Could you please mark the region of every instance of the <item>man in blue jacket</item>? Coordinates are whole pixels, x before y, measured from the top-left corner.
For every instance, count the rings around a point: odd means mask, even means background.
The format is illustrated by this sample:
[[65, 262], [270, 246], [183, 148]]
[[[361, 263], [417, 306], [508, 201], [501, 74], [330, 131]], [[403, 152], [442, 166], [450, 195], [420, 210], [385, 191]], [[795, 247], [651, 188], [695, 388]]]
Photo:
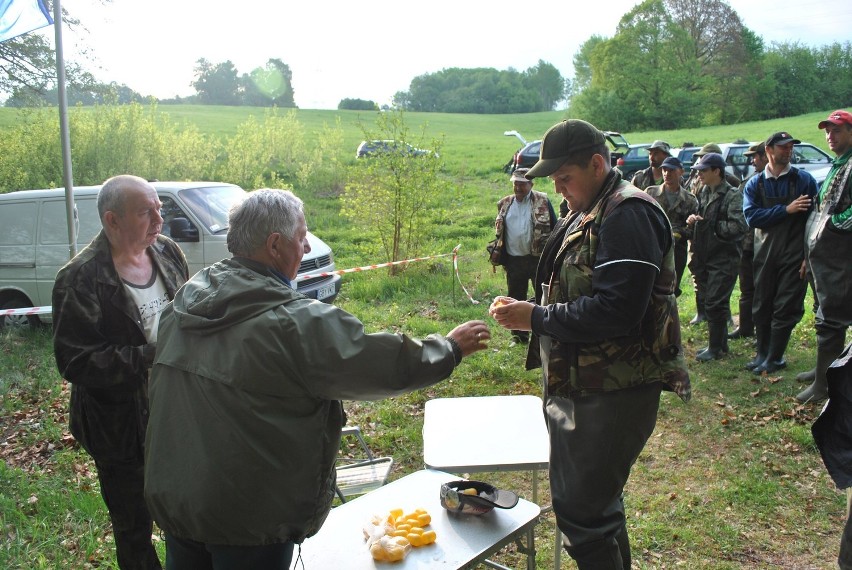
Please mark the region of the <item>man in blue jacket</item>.
[[764, 171], [750, 179], [744, 188], [743, 209], [747, 224], [755, 229], [754, 244], [754, 277], [755, 289], [753, 312], [757, 345], [756, 356], [745, 366], [755, 374], [771, 373], [786, 367], [784, 356], [792, 331], [804, 314], [804, 300], [807, 284], [801, 271], [805, 255], [804, 244], [805, 227], [816, 191], [816, 184], [812, 175], [806, 171], [797, 169], [790, 164], [794, 144], [801, 142], [786, 132], [776, 132], [764, 142], [768, 163]]

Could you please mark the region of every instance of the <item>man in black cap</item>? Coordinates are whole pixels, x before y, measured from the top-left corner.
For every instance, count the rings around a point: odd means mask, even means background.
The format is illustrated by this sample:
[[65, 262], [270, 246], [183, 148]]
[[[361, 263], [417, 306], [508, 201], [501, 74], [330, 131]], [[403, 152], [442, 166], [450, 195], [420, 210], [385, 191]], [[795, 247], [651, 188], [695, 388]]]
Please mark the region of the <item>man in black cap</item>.
[[686, 224], [687, 217], [698, 212], [698, 199], [681, 185], [683, 170], [682, 164], [678, 158], [670, 156], [663, 160], [661, 167], [663, 172], [664, 184], [646, 187], [646, 192], [658, 202], [665, 212], [671, 224], [675, 243], [674, 247], [676, 276], [675, 289], [675, 296], [679, 297], [681, 293], [680, 285], [684, 271], [686, 267], [688, 254], [687, 245], [688, 240], [692, 238], [692, 228]]
[[[552, 205], [546, 194], [532, 190], [533, 182], [525, 176], [529, 169], [525, 168], [517, 168], [509, 178], [513, 185], [513, 193], [501, 199], [496, 206], [498, 211], [495, 223], [497, 237], [502, 239], [505, 246], [505, 252], [501, 259], [506, 273], [508, 296], [517, 299], [528, 299], [529, 284], [534, 277], [540, 254], [557, 219]], [[521, 343], [528, 343], [529, 331], [512, 331], [514, 342]]]
[[784, 131], [773, 134], [764, 142], [768, 163], [764, 171], [751, 178], [745, 186], [743, 200], [744, 214], [749, 226], [755, 229], [754, 248], [754, 274], [755, 290], [753, 312], [757, 344], [756, 356], [745, 365], [757, 375], [775, 372], [786, 367], [784, 354], [793, 329], [804, 315], [804, 300], [807, 284], [801, 271], [805, 253], [804, 243], [805, 227], [816, 191], [816, 182], [809, 172], [792, 167], [790, 163], [794, 144], [801, 142]]
[[703, 186], [698, 196], [699, 207], [698, 212], [687, 219], [687, 224], [693, 228], [693, 255], [689, 262], [690, 271], [705, 292], [705, 307], [708, 325], [709, 346], [695, 354], [697, 361], [707, 361], [719, 358], [728, 352], [727, 337], [727, 322], [730, 317], [730, 297], [736, 281], [738, 264], [742, 251], [741, 241], [748, 228], [742, 213], [742, 194], [725, 180], [725, 161], [718, 153], [707, 153], [691, 168], [699, 173]]
[[[754, 241], [754, 230], [749, 228], [743, 240], [742, 247], [743, 251], [738, 268], [740, 294], [739, 301], [739, 322], [737, 328], [728, 335], [729, 339], [749, 338], [754, 336], [753, 307], [754, 288], [753, 263]], [[748, 156], [754, 168], [754, 173], [740, 184], [739, 189], [742, 193], [748, 180], [763, 171], [767, 163], [765, 148], [765, 144], [762, 140], [759, 144], [750, 146], [743, 156]]]
[[663, 174], [661, 166], [664, 160], [670, 156], [670, 146], [667, 142], [660, 140], [655, 140], [648, 148], [649, 167], [636, 173], [631, 181], [633, 185], [643, 190], [653, 185], [659, 185], [663, 184]]
[[825, 135], [829, 148], [837, 155], [816, 199], [816, 205], [809, 218], [806, 236], [807, 266], [812, 277], [816, 296], [819, 302], [815, 322], [818, 349], [812, 384], [796, 396], [800, 402], [824, 400], [827, 396], [826, 370], [843, 348], [847, 330], [852, 323], [852, 267], [849, 256], [852, 246], [852, 152], [852, 114], [844, 110], [836, 110], [818, 124], [818, 128], [825, 130]]
[[550, 176], [557, 192], [568, 201], [571, 212], [557, 223], [542, 253], [535, 279], [537, 304], [498, 296], [488, 311], [505, 329], [533, 331], [526, 367], [542, 366], [545, 416], [550, 436], [550, 481], [553, 507], [566, 549], [581, 570], [629, 569], [631, 560], [622, 495], [632, 466], [655, 427], [661, 390], [673, 390], [686, 402], [690, 396], [689, 378], [683, 354], [674, 288], [674, 252], [671, 225], [659, 205], [650, 196], [621, 179], [620, 172], [611, 168], [609, 151], [601, 131], [583, 120], [566, 120], [549, 129], [542, 141], [540, 159], [526, 175], [530, 177]]

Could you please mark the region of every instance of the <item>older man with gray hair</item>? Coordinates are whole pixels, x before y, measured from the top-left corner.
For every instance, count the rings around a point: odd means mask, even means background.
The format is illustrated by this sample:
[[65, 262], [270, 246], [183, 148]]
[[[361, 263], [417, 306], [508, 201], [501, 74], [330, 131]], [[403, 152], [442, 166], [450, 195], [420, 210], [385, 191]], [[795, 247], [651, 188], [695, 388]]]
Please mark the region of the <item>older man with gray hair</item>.
[[201, 270], [187, 282], [161, 317], [159, 346], [150, 381], [151, 416], [146, 441], [146, 498], [154, 519], [165, 533], [168, 569], [288, 568], [294, 546], [318, 531], [330, 510], [335, 486], [335, 460], [346, 419], [341, 400], [373, 400], [421, 389], [448, 377], [464, 357], [482, 349], [490, 336], [484, 321], [468, 321], [448, 333], [417, 340], [403, 334], [367, 333], [359, 319], [337, 307], [304, 297], [292, 285], [304, 253], [310, 252], [302, 202], [288, 190], [257, 190], [230, 211], [228, 248], [234, 256]]

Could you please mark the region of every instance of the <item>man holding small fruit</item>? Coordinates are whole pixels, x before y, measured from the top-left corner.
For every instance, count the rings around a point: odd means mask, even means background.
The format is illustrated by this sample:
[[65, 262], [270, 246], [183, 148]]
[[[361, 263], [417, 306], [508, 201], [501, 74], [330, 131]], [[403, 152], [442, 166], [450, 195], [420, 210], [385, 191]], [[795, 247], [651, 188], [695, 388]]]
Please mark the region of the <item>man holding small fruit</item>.
[[655, 427], [661, 390], [672, 390], [685, 401], [690, 398], [690, 385], [681, 343], [675, 291], [675, 270], [672, 229], [664, 211], [651, 196], [625, 181], [612, 165], [603, 133], [585, 121], [569, 119], [554, 126], [543, 137], [540, 159], [526, 175], [530, 177], [550, 176], [557, 192], [569, 202], [570, 214], [558, 222], [544, 248], [535, 279], [537, 304], [505, 297], [497, 297], [488, 311], [503, 328], [533, 331], [526, 367], [543, 367], [544, 411], [550, 437], [550, 481], [553, 508], [566, 550], [581, 570], [629, 570], [630, 552], [622, 494], [632, 466]]

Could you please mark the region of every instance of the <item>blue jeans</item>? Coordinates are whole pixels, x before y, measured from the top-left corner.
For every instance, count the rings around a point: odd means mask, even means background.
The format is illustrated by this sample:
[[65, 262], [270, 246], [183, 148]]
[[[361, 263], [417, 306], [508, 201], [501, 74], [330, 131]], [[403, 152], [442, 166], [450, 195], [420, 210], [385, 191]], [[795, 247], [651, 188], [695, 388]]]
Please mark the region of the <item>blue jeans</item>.
[[294, 543], [290, 542], [253, 546], [213, 545], [176, 537], [164, 532], [166, 545], [166, 570], [287, 570], [292, 559]]

